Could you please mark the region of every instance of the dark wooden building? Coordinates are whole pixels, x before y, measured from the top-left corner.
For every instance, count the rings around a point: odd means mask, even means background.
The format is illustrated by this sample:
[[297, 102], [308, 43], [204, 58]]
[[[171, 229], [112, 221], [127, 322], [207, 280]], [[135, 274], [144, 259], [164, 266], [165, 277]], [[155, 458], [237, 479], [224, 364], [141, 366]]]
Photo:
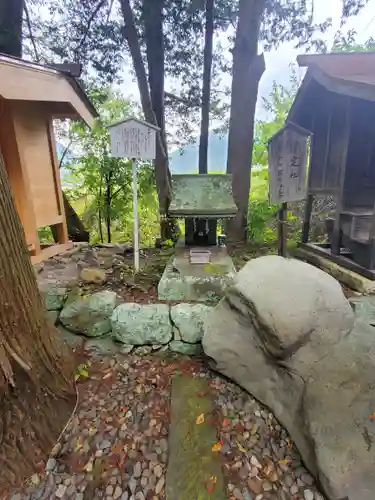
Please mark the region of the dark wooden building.
[[[375, 53], [334, 54], [304, 55], [297, 58], [299, 66], [308, 68], [306, 74], [287, 118], [287, 122], [296, 124], [312, 132], [308, 184], [308, 194], [302, 243], [309, 246], [312, 251], [322, 252], [332, 259], [341, 263], [375, 279], [375, 274], [368, 270], [375, 270], [375, 156]], [[313, 196], [331, 195], [336, 203], [335, 216], [326, 224], [330, 244], [322, 245], [309, 244], [309, 229]]]

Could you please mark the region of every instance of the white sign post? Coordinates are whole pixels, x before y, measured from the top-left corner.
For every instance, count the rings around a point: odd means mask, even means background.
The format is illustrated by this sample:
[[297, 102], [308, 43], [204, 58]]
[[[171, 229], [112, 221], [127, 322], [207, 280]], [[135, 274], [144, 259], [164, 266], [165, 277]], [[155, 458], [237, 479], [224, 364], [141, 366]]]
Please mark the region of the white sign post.
[[307, 145], [307, 137], [311, 134], [304, 129], [291, 124], [288, 124], [270, 139], [268, 146], [269, 191], [269, 197], [270, 203], [277, 204], [282, 204], [278, 214], [278, 254], [284, 256], [285, 254], [285, 233], [284, 229], [287, 206], [287, 202], [292, 202], [299, 201], [305, 198], [306, 194]]
[[118, 158], [132, 158], [132, 180], [134, 225], [133, 229], [134, 249], [134, 267], [136, 273], [140, 270], [139, 256], [139, 231], [138, 208], [137, 171], [137, 160], [154, 160], [156, 153], [156, 133], [160, 129], [149, 123], [133, 118], [129, 118], [117, 123], [109, 126], [112, 156]]

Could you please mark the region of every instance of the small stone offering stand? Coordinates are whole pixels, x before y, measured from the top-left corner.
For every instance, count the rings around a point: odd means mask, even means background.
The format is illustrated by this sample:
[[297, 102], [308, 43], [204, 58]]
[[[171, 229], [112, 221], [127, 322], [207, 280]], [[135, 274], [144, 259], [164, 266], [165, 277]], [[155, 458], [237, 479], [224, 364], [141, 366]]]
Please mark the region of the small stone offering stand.
[[232, 259], [228, 254], [225, 245], [217, 246], [218, 238], [217, 234], [218, 220], [234, 217], [238, 211], [233, 199], [231, 184], [231, 175], [216, 175], [208, 174], [200, 175], [172, 175], [172, 198], [169, 210], [170, 216], [185, 220], [185, 236], [176, 244], [176, 252], [167, 265], [158, 286], [158, 296], [161, 300], [210, 302], [220, 298], [224, 289], [229, 285], [233, 284], [236, 271]]

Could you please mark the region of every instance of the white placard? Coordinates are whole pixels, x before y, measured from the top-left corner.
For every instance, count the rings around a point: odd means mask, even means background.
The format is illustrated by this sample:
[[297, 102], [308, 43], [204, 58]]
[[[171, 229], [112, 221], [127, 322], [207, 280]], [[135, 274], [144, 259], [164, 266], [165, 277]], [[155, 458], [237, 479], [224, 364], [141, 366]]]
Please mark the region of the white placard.
[[307, 136], [292, 128], [286, 127], [271, 139], [268, 150], [269, 174], [269, 195], [270, 203], [277, 204], [285, 202], [290, 202], [299, 201], [305, 198], [306, 194], [306, 186]]
[[133, 229], [134, 251], [134, 267], [136, 273], [140, 270], [139, 248], [139, 232], [137, 182], [137, 159], [150, 160], [155, 159], [156, 151], [156, 132], [160, 129], [153, 125], [134, 118], [129, 118], [121, 122], [108, 127], [110, 135], [111, 149], [112, 156], [116, 158], [127, 158], [132, 159], [132, 179], [133, 201], [134, 231]]
[[155, 159], [156, 149], [156, 133], [157, 127], [139, 120], [131, 118], [122, 122], [109, 127], [110, 138], [111, 142], [111, 152], [113, 157], [120, 158], [127, 158], [149, 160]]

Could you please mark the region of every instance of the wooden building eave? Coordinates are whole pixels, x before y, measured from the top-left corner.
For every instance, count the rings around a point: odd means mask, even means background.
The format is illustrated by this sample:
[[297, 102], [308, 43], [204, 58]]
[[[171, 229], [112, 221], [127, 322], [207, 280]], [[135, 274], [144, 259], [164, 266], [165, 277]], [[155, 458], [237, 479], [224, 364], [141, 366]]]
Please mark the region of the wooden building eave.
[[82, 119], [91, 127], [98, 114], [94, 107], [80, 85], [73, 77], [52, 68], [42, 66], [16, 59], [0, 55], [0, 96], [6, 100], [21, 101], [34, 101], [47, 103], [51, 103], [51, 115], [55, 116], [53, 109], [54, 104], [60, 103], [59, 117], [64, 118]]

